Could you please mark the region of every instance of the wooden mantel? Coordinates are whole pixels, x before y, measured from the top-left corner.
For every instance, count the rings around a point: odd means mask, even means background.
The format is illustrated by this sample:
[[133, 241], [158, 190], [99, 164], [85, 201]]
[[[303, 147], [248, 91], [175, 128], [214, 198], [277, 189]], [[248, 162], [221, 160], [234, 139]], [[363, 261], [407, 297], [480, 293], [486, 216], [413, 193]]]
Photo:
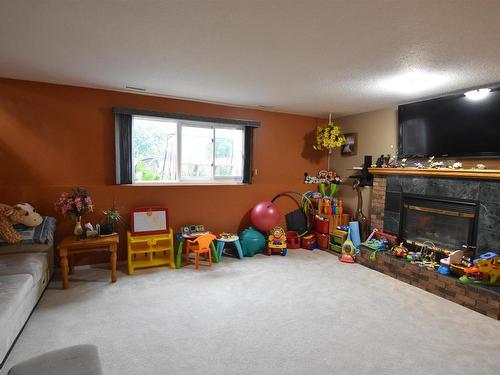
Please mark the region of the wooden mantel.
[[414, 176], [439, 177], [462, 179], [477, 179], [496, 180], [500, 180], [500, 169], [488, 169], [484, 170], [472, 169], [449, 169], [443, 168], [439, 169], [427, 168], [369, 168], [369, 172], [375, 175], [391, 175]]

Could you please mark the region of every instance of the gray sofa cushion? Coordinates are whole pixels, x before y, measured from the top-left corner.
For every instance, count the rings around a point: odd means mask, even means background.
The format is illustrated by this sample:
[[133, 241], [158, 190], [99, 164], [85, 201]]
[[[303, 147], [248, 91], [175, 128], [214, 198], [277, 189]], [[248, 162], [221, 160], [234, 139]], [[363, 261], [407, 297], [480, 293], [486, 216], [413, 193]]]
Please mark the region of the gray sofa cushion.
[[10, 319], [13, 313], [33, 287], [33, 277], [28, 274], [17, 274], [13, 275], [6, 275], [0, 276], [0, 327], [6, 327], [6, 320]]
[[13, 340], [10, 327], [15, 326], [17, 330], [17, 321], [24, 318], [24, 316], [18, 317], [21, 313], [19, 308], [24, 305], [24, 300], [28, 298], [33, 288], [33, 279], [31, 275], [27, 274], [19, 274], [15, 275], [10, 275], [0, 276], [0, 360], [3, 356]]
[[47, 258], [49, 269], [50, 275], [54, 274], [53, 273], [54, 265], [54, 247], [52, 243], [46, 244], [27, 244], [18, 243], [14, 244], [0, 246], [0, 258], [5, 255], [15, 254], [36, 253], [42, 253], [47, 254]]
[[17, 364], [9, 370], [8, 375], [101, 375], [102, 373], [97, 347], [93, 345], [78, 345], [50, 352], [49, 352]]
[[40, 281], [45, 282], [47, 277], [47, 273], [46, 271], [48, 267], [47, 260], [47, 254], [43, 253], [22, 253], [18, 254], [0, 255], [0, 276], [20, 274], [29, 274], [33, 277], [31, 287], [40, 282]]

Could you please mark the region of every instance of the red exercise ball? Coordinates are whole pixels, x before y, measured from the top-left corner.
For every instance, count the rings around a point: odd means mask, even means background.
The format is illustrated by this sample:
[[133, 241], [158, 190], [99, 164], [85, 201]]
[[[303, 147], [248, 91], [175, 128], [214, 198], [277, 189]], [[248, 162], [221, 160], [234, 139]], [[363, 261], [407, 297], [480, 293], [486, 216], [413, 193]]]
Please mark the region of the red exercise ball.
[[269, 231], [279, 223], [280, 213], [278, 207], [273, 203], [269, 201], [263, 201], [256, 204], [256, 206], [252, 209], [251, 214], [251, 221], [254, 226], [258, 229], [262, 231]]

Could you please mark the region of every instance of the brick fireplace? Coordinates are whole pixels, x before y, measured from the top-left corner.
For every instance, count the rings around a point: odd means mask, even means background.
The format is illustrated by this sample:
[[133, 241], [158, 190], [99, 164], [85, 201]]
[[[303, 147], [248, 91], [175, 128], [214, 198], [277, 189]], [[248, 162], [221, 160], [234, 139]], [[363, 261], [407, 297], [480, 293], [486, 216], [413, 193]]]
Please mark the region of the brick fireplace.
[[476, 180], [407, 176], [381, 176], [377, 175], [374, 179], [371, 207], [371, 227], [381, 229], [388, 233], [399, 235], [401, 204], [404, 194], [412, 194], [463, 200], [478, 201], [479, 207], [476, 239], [477, 255], [493, 250], [500, 250], [500, 181]]
[[[456, 226], [460, 226], [454, 246], [464, 243], [475, 251], [476, 256], [489, 251], [500, 252], [500, 180], [467, 179], [425, 176], [387, 174], [380, 173], [374, 176], [371, 206], [371, 229], [376, 228], [390, 234], [400, 235], [405, 225], [405, 208], [417, 206], [420, 211], [426, 211], [425, 207], [431, 207], [427, 211], [437, 210], [433, 204], [420, 204], [419, 200], [428, 197], [435, 201], [452, 202], [451, 208], [462, 203], [464, 207], [456, 209], [459, 213], [455, 215], [459, 220], [452, 222], [453, 215], [441, 216], [445, 219], [428, 219], [434, 226], [452, 229]], [[363, 246], [358, 260], [361, 264], [469, 308], [498, 320], [500, 316], [500, 287], [463, 285], [455, 276], [446, 276], [387, 254], [379, 254], [374, 262], [370, 257], [371, 250]], [[443, 234], [433, 232], [426, 240], [439, 240]], [[440, 211], [449, 212], [448, 207], [444, 206]], [[415, 215], [409, 219], [415, 220]], [[408, 229], [404, 234], [408, 235]]]

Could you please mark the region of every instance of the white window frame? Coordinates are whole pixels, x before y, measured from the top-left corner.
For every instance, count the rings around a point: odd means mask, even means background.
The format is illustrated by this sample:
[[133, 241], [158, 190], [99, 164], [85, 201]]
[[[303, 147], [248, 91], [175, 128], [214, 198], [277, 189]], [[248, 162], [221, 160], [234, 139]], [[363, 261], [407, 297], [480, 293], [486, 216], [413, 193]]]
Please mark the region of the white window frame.
[[[135, 180], [135, 172], [132, 176], [134, 185], [145, 185], [152, 184], [159, 185], [186, 184], [243, 184], [245, 164], [245, 126], [233, 124], [222, 124], [210, 122], [189, 120], [182, 120], [171, 118], [140, 115], [132, 115], [132, 139], [133, 141], [134, 124], [134, 120], [138, 118], [164, 122], [177, 123], [177, 179], [174, 181], [139, 181]], [[182, 177], [182, 129], [185, 127], [200, 127], [212, 129], [212, 175], [210, 179], [203, 177]], [[241, 169], [241, 176], [216, 176], [215, 136], [216, 129], [234, 129], [241, 130], [242, 142]], [[132, 140], [132, 155], [134, 155], [134, 143]], [[134, 160], [131, 161], [134, 165]]]

